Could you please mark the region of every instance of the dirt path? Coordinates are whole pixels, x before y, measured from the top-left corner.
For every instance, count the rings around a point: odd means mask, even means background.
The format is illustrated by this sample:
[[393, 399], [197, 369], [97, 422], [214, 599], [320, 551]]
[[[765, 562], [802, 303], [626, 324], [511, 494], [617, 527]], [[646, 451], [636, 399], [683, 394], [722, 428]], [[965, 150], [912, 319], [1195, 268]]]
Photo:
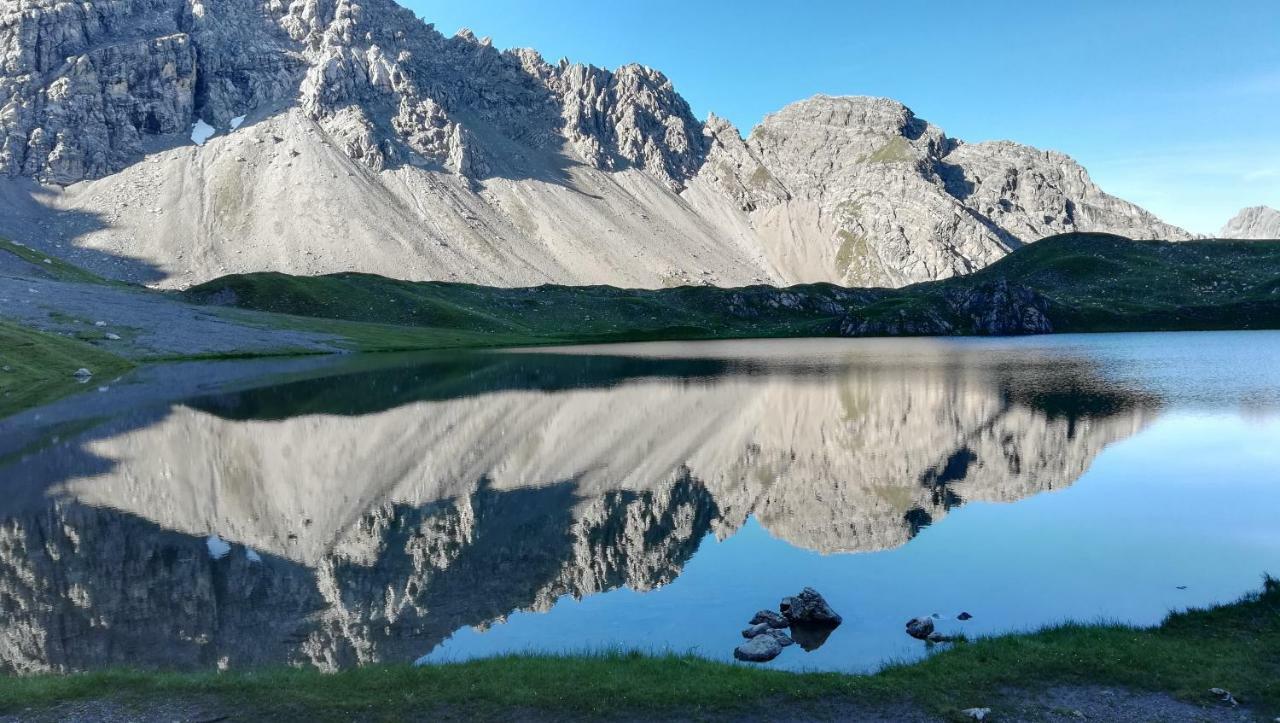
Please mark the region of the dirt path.
[[[1225, 723], [1271, 720], [1254, 714], [1246, 708], [1234, 708], [1212, 703], [1208, 697], [1202, 706], [1161, 694], [1095, 686], [1078, 686], [1035, 691], [1011, 691], [997, 701], [980, 702], [982, 707], [991, 709], [984, 720], [996, 722], [1040, 723], [1060, 721], [1113, 721], [1121, 723], [1179, 723], [1190, 721]], [[315, 721], [315, 712], [291, 708], [283, 691], [281, 707], [265, 711], [217, 699], [169, 700], [132, 704], [107, 699], [78, 702], [0, 717], [0, 723], [49, 723], [53, 721], [120, 723], [126, 722], [147, 723], [279, 720]], [[663, 713], [625, 711], [606, 719], [626, 721], [860, 721], [872, 723], [919, 723], [973, 719], [958, 711], [943, 716], [933, 715], [911, 704], [867, 704], [849, 699], [814, 702], [765, 702], [752, 709], [719, 712], [675, 710]], [[396, 714], [393, 718], [420, 721], [583, 721], [603, 718], [527, 709], [480, 713], [462, 708], [431, 708], [406, 717]], [[368, 721], [388, 718], [384, 711], [338, 715], [326, 720]]]

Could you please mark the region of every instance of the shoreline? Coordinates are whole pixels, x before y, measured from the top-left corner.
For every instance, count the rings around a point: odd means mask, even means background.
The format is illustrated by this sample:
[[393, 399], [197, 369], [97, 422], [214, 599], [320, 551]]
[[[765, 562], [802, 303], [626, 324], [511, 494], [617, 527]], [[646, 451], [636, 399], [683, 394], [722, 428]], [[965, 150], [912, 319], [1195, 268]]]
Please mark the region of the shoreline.
[[[974, 639], [910, 664], [890, 664], [875, 674], [791, 673], [748, 664], [719, 663], [688, 655], [658, 655], [621, 651], [565, 656], [510, 656], [436, 665], [379, 665], [333, 673], [284, 666], [260, 670], [191, 673], [124, 671], [8, 678], [0, 682], [0, 715], [16, 716], [3, 720], [44, 720], [41, 716], [66, 717], [72, 711], [120, 709], [136, 720], [158, 719], [194, 705], [210, 720], [235, 719], [379, 720], [384, 719], [524, 719], [543, 720], [613, 718], [739, 719], [743, 717], [846, 718], [852, 715], [889, 720], [967, 720], [969, 708], [990, 708], [992, 720], [1019, 720], [1059, 709], [1063, 700], [1076, 702], [1079, 713], [1105, 703], [1117, 711], [1132, 703], [1153, 718], [1160, 705], [1172, 716], [1195, 714], [1209, 720], [1273, 720], [1280, 708], [1280, 580], [1266, 576], [1262, 590], [1231, 604], [1173, 614], [1154, 628], [1066, 623], [1035, 632]], [[1210, 689], [1229, 691], [1236, 706]]]

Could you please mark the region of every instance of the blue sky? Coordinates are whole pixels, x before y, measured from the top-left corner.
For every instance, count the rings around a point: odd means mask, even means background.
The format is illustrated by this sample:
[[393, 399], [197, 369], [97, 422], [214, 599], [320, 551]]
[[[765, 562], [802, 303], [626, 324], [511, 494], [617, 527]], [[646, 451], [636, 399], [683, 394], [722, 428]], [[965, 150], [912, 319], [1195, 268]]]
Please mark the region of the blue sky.
[[1008, 139], [1067, 152], [1083, 163], [1106, 190], [1143, 205], [1169, 221], [1199, 232], [1213, 233], [1242, 206], [1280, 203], [1280, 0], [1099, 0], [947, 2], [928, 0], [906, 2], [817, 0], [783, 3], [760, 0], [643, 0], [635, 3], [594, 0], [400, 0], [447, 35], [465, 26], [501, 47], [534, 47], [552, 62], [562, 57], [607, 67], [636, 62], [664, 70], [701, 118], [712, 110], [747, 131], [766, 114], [815, 93], [876, 95], [896, 98], [955, 137], [971, 140]]

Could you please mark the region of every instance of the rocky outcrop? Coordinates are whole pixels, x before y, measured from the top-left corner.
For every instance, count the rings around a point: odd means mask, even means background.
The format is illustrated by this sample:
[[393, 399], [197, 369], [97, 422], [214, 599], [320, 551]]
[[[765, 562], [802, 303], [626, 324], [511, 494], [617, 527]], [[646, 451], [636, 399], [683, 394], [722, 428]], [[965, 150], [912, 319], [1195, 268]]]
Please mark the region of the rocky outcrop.
[[867, 311], [851, 313], [840, 323], [840, 334], [847, 336], [933, 336], [960, 335], [1007, 336], [1053, 333], [1053, 327], [1047, 316], [1049, 301], [1034, 290], [999, 278], [993, 281], [971, 284], [960, 288], [950, 289], [936, 297], [921, 299], [916, 307], [906, 308], [873, 309], [870, 316]]
[[[0, 9], [0, 169], [9, 179], [0, 184], [0, 232], [26, 242], [87, 249], [78, 260], [107, 275], [178, 287], [230, 272], [272, 270], [307, 274], [356, 270], [398, 277], [515, 285], [549, 282], [630, 286], [826, 282], [857, 286], [895, 286], [968, 272], [983, 267], [1019, 245], [1067, 231], [1104, 231], [1142, 238], [1183, 238], [1186, 234], [1099, 190], [1071, 158], [1010, 143], [963, 144], [889, 99], [819, 97], [783, 108], [746, 136], [714, 115], [702, 124], [662, 73], [636, 64], [609, 70], [562, 61], [553, 65], [531, 50], [501, 51], [467, 31], [448, 39], [391, 0], [98, 0], [76, 4], [38, 0]], [[218, 134], [199, 147], [188, 138], [194, 123], [209, 123]]]
[[1219, 234], [1220, 238], [1259, 240], [1273, 240], [1280, 239], [1280, 211], [1266, 206], [1258, 206], [1244, 209], [1223, 227]]

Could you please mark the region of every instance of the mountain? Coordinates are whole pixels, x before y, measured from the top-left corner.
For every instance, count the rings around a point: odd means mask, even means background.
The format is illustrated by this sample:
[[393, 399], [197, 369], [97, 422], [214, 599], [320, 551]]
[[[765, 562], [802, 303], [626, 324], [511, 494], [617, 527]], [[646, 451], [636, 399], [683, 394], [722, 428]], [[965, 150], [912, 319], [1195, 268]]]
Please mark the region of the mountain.
[[1280, 211], [1266, 206], [1258, 206], [1244, 209], [1225, 225], [1219, 234], [1220, 238], [1266, 240], [1280, 239]]
[[0, 219], [0, 232], [110, 276], [174, 288], [228, 273], [269, 270], [308, 274], [355, 270], [414, 280], [456, 280], [503, 286], [550, 282], [650, 287], [695, 283], [727, 284], [812, 282], [896, 286], [973, 271], [1027, 242], [1064, 231], [1106, 231], [1137, 238], [1186, 239], [1186, 233], [1100, 190], [1070, 157], [1006, 142], [964, 144], [890, 99], [816, 97], [774, 113], [746, 137], [721, 118], [698, 121], [665, 75], [635, 64], [612, 71], [562, 61], [552, 65], [530, 50], [500, 51], [466, 31], [448, 39], [390, 0], [99, 0], [75, 4], [36, 0], [0, 9]]

